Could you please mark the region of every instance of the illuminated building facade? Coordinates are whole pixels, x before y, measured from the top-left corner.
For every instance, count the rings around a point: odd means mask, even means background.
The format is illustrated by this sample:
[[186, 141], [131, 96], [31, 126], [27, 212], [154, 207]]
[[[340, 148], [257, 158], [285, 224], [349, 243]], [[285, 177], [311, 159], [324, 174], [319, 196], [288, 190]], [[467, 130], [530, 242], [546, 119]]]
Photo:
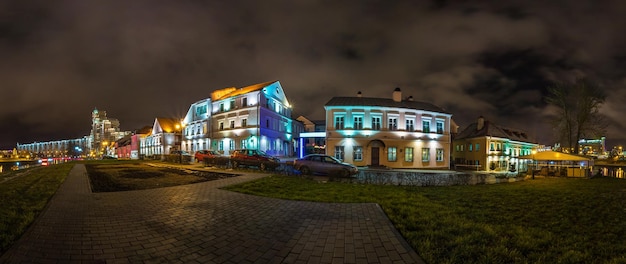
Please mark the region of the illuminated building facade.
[[71, 139], [41, 142], [36, 142], [25, 144], [18, 143], [16, 149], [20, 157], [25, 158], [33, 158], [37, 157], [42, 158], [56, 158], [75, 157], [86, 156], [90, 140], [86, 135], [85, 137], [77, 139]]
[[120, 139], [115, 142], [115, 153], [117, 158], [122, 159], [140, 159], [140, 147], [141, 141], [151, 133], [152, 127], [147, 126], [135, 132]]
[[414, 101], [411, 96], [403, 100], [400, 88], [393, 90], [392, 99], [363, 97], [358, 93], [357, 97], [334, 97], [325, 105], [326, 117], [326, 154], [358, 166], [384, 166], [394, 168], [415, 168], [450, 169], [450, 158], [451, 139], [450, 135], [451, 115], [440, 108], [429, 103]]
[[158, 158], [162, 159], [164, 155], [168, 155], [173, 151], [178, 150], [181, 142], [181, 131], [182, 127], [179, 120], [170, 118], [155, 118], [155, 120], [150, 134], [140, 139], [140, 154], [150, 158]]
[[293, 136], [304, 130], [302, 123], [294, 121], [291, 117], [292, 109], [281, 86], [279, 81], [273, 81], [240, 88], [233, 87], [220, 89], [212, 92], [210, 100], [211, 107], [207, 117], [209, 124], [208, 128], [210, 148], [228, 156], [233, 149], [257, 149], [274, 156], [293, 156], [296, 151], [296, 140]]
[[305, 134], [300, 133], [300, 144], [299, 148], [302, 148], [302, 150], [297, 157], [302, 157], [305, 155], [316, 153], [317, 154], [321, 154], [325, 153], [325, 145], [326, 147], [325, 138], [325, 120], [319, 120], [313, 121], [303, 116], [299, 116], [296, 120], [302, 123], [304, 127]]
[[520, 159], [517, 157], [527, 155], [531, 155], [533, 149], [537, 148], [538, 144], [533, 142], [525, 132], [502, 127], [487, 121], [481, 115], [476, 123], [472, 123], [456, 136], [453, 143], [454, 148], [452, 154], [454, 161], [456, 167], [484, 171], [526, 171], [528, 160]]
[[92, 112], [92, 126], [89, 138], [89, 152], [90, 156], [99, 157], [105, 155], [114, 156], [114, 142], [131, 133], [128, 131], [120, 131], [120, 122], [116, 119], [107, 117], [106, 111], [100, 111], [95, 108]]
[[579, 154], [582, 155], [596, 156], [597, 157], [606, 155], [606, 147], [605, 143], [606, 139], [605, 137], [602, 137], [598, 139], [580, 139], [578, 143], [579, 143]]
[[194, 103], [190, 107], [186, 115], [183, 119], [182, 125], [184, 126], [183, 130], [182, 149], [190, 153], [194, 153], [196, 151], [209, 149], [210, 143], [210, 135], [211, 99], [207, 98]]

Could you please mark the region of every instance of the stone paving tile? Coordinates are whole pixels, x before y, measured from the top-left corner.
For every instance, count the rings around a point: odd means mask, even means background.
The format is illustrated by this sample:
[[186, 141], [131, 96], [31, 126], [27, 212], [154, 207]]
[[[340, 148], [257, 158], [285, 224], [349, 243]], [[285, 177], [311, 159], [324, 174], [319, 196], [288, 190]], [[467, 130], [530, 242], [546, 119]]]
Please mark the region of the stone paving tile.
[[0, 263], [424, 263], [399, 234], [377, 204], [339, 204], [281, 200], [231, 192], [218, 189], [220, 187], [261, 178], [267, 174], [245, 173], [241, 176], [195, 184], [157, 189], [108, 193], [92, 193], [84, 165], [80, 164], [74, 167], [43, 213], [16, 244], [0, 257]]

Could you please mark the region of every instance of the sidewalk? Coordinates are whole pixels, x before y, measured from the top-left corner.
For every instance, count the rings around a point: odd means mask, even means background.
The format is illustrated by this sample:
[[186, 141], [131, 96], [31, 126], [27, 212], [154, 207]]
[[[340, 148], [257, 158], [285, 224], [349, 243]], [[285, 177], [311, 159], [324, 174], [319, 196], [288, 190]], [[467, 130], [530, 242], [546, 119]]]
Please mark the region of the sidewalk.
[[239, 172], [241, 176], [195, 184], [157, 189], [108, 193], [91, 193], [84, 165], [76, 165], [42, 214], [16, 244], [0, 258], [0, 263], [241, 263], [424, 263], [394, 228], [380, 207], [375, 204], [345, 204], [292, 201], [247, 195], [223, 190], [219, 187], [261, 178], [269, 174]]

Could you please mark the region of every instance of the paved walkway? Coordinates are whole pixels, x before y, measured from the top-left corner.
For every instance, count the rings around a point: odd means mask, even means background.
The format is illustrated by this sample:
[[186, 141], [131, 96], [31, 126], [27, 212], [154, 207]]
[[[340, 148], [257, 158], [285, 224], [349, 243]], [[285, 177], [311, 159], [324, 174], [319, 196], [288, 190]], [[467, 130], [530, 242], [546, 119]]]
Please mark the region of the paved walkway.
[[375, 204], [342, 204], [293, 201], [253, 196], [217, 189], [223, 186], [256, 179], [267, 175], [249, 173], [233, 178], [188, 185], [148, 190], [107, 193], [91, 193], [85, 167], [81, 164], [74, 167], [43, 213], [18, 242], [0, 258], [0, 263], [423, 263], [394, 228], [379, 206]]

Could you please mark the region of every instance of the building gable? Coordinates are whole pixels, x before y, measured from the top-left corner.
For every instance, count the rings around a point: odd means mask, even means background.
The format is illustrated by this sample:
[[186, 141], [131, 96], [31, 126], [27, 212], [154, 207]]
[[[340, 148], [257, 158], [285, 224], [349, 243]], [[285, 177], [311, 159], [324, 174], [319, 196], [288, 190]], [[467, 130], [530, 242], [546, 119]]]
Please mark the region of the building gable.
[[172, 118], [155, 118], [155, 120], [152, 131], [152, 134], [167, 133], [172, 133], [176, 131], [176, 126], [179, 125], [177, 120]]

